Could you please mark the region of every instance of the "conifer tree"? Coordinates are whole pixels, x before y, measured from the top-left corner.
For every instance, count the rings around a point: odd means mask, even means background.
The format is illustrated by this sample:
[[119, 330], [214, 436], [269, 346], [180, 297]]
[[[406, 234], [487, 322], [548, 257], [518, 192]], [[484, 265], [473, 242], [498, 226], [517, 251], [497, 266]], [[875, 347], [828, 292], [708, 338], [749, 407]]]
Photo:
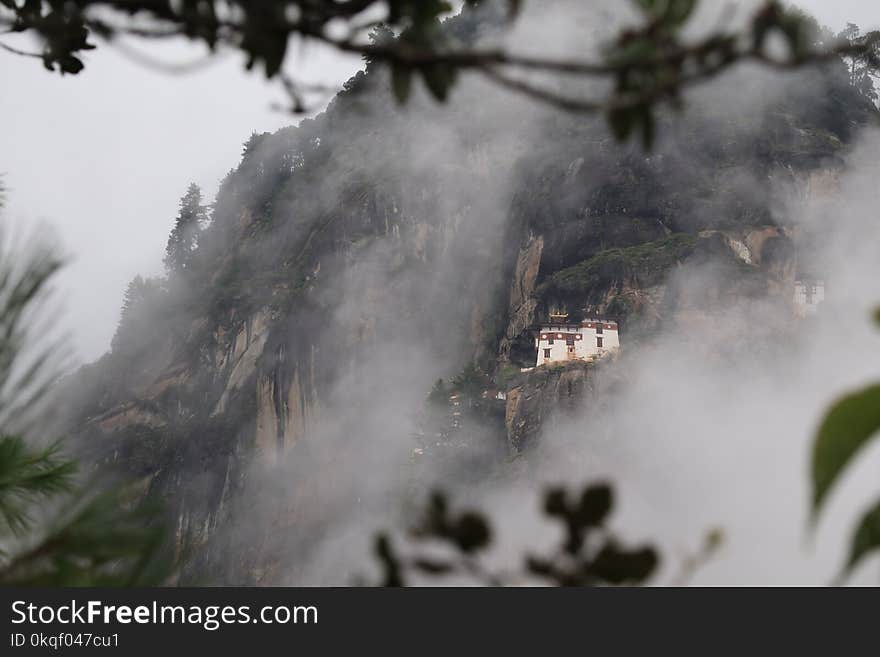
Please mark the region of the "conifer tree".
[[151, 318], [155, 319], [155, 314], [160, 306], [164, 290], [160, 280], [153, 278], [145, 279], [138, 274], [128, 285], [125, 291], [119, 324], [111, 342], [111, 349], [114, 354], [125, 351], [130, 352], [130, 347], [138, 343], [138, 327], [143, 327]]
[[202, 204], [202, 195], [200, 187], [192, 182], [180, 202], [180, 209], [166, 247], [165, 265], [169, 272], [181, 272], [186, 270], [191, 266], [193, 254], [198, 245], [199, 235], [208, 221], [207, 207]]
[[876, 103], [878, 99], [878, 94], [875, 85], [875, 81], [880, 75], [876, 65], [877, 58], [880, 54], [880, 44], [872, 40], [871, 34], [863, 35], [858, 25], [849, 22], [846, 28], [837, 35], [837, 40], [865, 49], [843, 58], [849, 70], [850, 84], [854, 87], [863, 95]]

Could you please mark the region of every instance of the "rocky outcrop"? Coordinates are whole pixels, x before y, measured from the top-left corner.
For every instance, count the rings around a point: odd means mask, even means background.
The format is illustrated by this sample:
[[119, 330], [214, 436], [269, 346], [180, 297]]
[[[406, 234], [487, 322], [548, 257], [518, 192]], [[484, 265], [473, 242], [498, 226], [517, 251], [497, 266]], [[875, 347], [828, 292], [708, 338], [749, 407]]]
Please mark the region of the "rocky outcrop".
[[305, 384], [298, 369], [291, 373], [283, 369], [284, 360], [272, 371], [259, 375], [256, 385], [257, 405], [255, 444], [258, 455], [267, 462], [275, 462], [283, 452], [305, 438], [308, 432], [314, 425], [317, 413], [317, 402], [315, 392], [310, 382]]
[[[247, 476], [253, 458], [273, 464], [284, 451], [321, 451], [321, 467], [301, 467], [289, 492], [303, 516], [322, 517], [315, 488], [339, 488], [337, 477], [371, 476], [372, 472], [340, 468], [337, 442], [314, 430], [320, 419], [351, 411], [350, 399], [392, 389], [402, 367], [422, 368], [406, 381], [445, 379], [475, 360], [507, 395], [503, 430], [492, 423], [493, 438], [506, 435], [511, 450], [523, 452], [560, 417], [595, 400], [598, 387], [615, 380], [611, 363], [570, 363], [521, 374], [518, 367], [534, 364], [534, 341], [528, 330], [555, 308], [576, 315], [595, 313], [621, 320], [624, 355], [640, 334], [650, 339], [665, 322], [692, 325], [745, 298], [787, 297], [797, 239], [774, 205], [774, 171], [806, 196], [823, 196], [837, 184], [828, 170], [860, 112], [834, 111], [833, 121], [780, 94], [784, 106], [772, 114], [773, 125], [756, 136], [750, 121], [665, 123], [655, 152], [616, 145], [603, 123], [513, 105], [509, 96], [478, 105], [504, 111], [473, 112], [476, 103], [397, 107], [379, 66], [378, 74], [359, 74], [319, 118], [250, 140], [240, 165], [224, 182], [189, 272], [168, 283], [167, 303], [155, 315], [181, 318], [158, 330], [151, 324], [132, 333], [160, 337], [161, 343], [140, 345], [141, 360], [114, 358], [93, 367], [94, 395], [75, 410], [75, 428], [86, 441], [137, 447], [137, 469], [179, 512], [180, 532], [204, 539]], [[704, 265], [712, 275], [689, 287], [679, 273]], [[336, 433], [357, 432], [360, 416], [353, 411]], [[836, 103], [861, 103], [835, 87]], [[407, 406], [429, 394], [410, 388]]]
[[517, 258], [513, 277], [510, 287], [509, 300], [507, 312], [508, 321], [506, 331], [499, 347], [499, 352], [502, 358], [508, 358], [512, 344], [534, 321], [534, 315], [538, 302], [534, 295], [536, 282], [539, 274], [544, 243], [543, 236], [529, 235], [528, 240], [520, 249]]
[[823, 168], [811, 173], [808, 180], [807, 189], [807, 197], [811, 200], [821, 200], [831, 198], [840, 190], [841, 167], [835, 168]]
[[552, 430], [552, 422], [572, 412], [587, 402], [596, 390], [596, 374], [600, 364], [575, 361], [570, 363], [541, 367], [527, 373], [507, 394], [505, 421], [509, 446], [512, 452], [519, 453], [533, 445], [542, 431]]
[[[217, 349], [218, 358], [216, 365], [217, 376], [226, 376], [222, 394], [213, 411], [212, 416], [220, 415], [225, 411], [229, 399], [255, 372], [258, 359], [262, 356], [269, 332], [271, 315], [267, 309], [263, 309], [245, 320], [239, 330], [231, 340], [226, 340], [225, 349], [221, 341], [221, 348]], [[220, 335], [221, 340], [227, 336]]]
[[166, 421], [160, 413], [141, 402], [133, 401], [111, 410], [103, 415], [93, 419], [90, 424], [97, 426], [104, 432], [112, 432], [118, 429], [138, 425], [154, 428], [165, 427]]

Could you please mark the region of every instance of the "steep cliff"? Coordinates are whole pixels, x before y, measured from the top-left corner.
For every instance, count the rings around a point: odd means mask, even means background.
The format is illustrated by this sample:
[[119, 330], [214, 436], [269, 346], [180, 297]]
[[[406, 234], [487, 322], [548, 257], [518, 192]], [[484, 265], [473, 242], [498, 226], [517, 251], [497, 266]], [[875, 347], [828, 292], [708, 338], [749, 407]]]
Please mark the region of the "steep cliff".
[[[648, 339], [661, 327], [705, 318], [732, 299], [772, 299], [783, 310], [807, 243], [778, 202], [780, 188], [797, 199], [829, 187], [853, 130], [875, 112], [834, 66], [793, 79], [791, 88], [809, 88], [809, 98], [777, 91], [771, 104], [747, 119], [730, 114], [699, 120], [663, 121], [661, 143], [653, 153], [614, 143], [602, 122], [555, 113], [463, 79], [448, 107], [417, 99], [402, 109], [388, 96], [384, 70], [372, 65], [356, 76], [318, 119], [248, 140], [239, 166], [222, 182], [210, 225], [201, 237], [192, 268], [170, 276], [137, 327], [126, 326], [125, 345], [79, 373], [68, 399], [77, 436], [95, 458], [146, 480], [150, 490], [168, 501], [177, 516], [180, 543], [209, 544], [254, 480], [253, 467], [286, 467], [284, 491], [265, 523], [302, 537], [297, 550], [312, 545], [322, 517], [360, 498], [349, 479], [372, 474], [363, 468], [365, 444], [387, 433], [403, 468], [414, 446], [408, 412], [418, 412], [433, 382], [475, 361], [508, 397], [500, 436], [481, 430], [479, 440], [499, 441], [517, 453], [538, 440], [545, 422], [614, 382], [614, 363], [582, 364], [518, 373], [535, 362], [531, 327], [555, 310], [577, 318], [599, 313], [621, 321], [625, 345]], [[206, 551], [201, 564], [223, 562], [222, 580], [272, 582], [266, 525], [246, 547], [227, 542]], [[697, 266], [715, 273], [697, 288], [681, 272]], [[222, 550], [236, 549], [236, 559], [223, 561]]]
[[589, 363], [576, 361], [570, 363], [541, 367], [520, 380], [508, 391], [505, 416], [505, 426], [511, 449], [516, 452], [521, 452], [529, 448], [546, 429], [552, 432], [552, 421], [564, 418], [566, 414], [594, 401], [597, 394], [597, 379], [601, 379], [604, 386], [608, 381], [608, 368]]

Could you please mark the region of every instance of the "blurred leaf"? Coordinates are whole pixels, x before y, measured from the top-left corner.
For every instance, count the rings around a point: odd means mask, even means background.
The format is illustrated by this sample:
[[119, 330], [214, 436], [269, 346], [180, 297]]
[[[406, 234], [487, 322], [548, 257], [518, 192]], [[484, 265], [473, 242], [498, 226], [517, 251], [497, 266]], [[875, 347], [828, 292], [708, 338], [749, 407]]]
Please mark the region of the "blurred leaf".
[[713, 528], [704, 536], [704, 550], [708, 552], [713, 552], [719, 549], [724, 542], [724, 531], [720, 528]]
[[430, 498], [426, 515], [421, 526], [416, 531], [416, 535], [438, 536], [442, 536], [446, 534], [448, 530], [447, 509], [447, 501], [445, 495], [435, 491]]
[[425, 573], [432, 575], [443, 575], [451, 572], [453, 568], [451, 564], [448, 563], [427, 558], [418, 558], [413, 561], [413, 566], [417, 569]]
[[589, 575], [609, 584], [619, 585], [629, 583], [642, 583], [653, 573], [659, 563], [659, 557], [653, 548], [644, 548], [633, 550], [624, 550], [611, 541], [604, 546], [588, 569]]
[[596, 527], [601, 525], [611, 511], [613, 500], [612, 492], [610, 486], [606, 485], [598, 485], [586, 488], [583, 493], [577, 511], [577, 519], [582, 526], [589, 527]]
[[401, 572], [401, 564], [395, 553], [389, 537], [384, 534], [379, 534], [376, 538], [374, 544], [374, 551], [383, 569], [383, 576], [382, 586], [389, 587], [403, 587], [404, 583]]
[[849, 575], [862, 559], [872, 552], [880, 549], [880, 500], [875, 506], [864, 515], [854, 536], [851, 545], [850, 555], [843, 576]]
[[422, 75], [426, 85], [435, 99], [441, 102], [446, 101], [450, 89], [455, 80], [455, 69], [449, 64], [438, 63], [422, 68]]
[[404, 104], [408, 100], [411, 91], [412, 71], [410, 67], [399, 64], [401, 63], [393, 62], [391, 68], [392, 87], [395, 98], [399, 104]]
[[645, 12], [653, 15], [655, 12], [658, 5], [658, 0], [634, 0], [635, 4]]
[[482, 515], [472, 512], [467, 512], [462, 515], [458, 521], [454, 533], [454, 539], [462, 551], [466, 553], [470, 553], [481, 549], [485, 547], [490, 543], [491, 537], [491, 531], [486, 520]]
[[631, 109], [626, 108], [624, 109], [618, 109], [610, 111], [607, 115], [608, 123], [614, 137], [619, 141], [624, 141], [628, 139], [632, 132], [634, 124], [634, 117]]
[[[655, 43], [650, 39], [644, 38], [640, 38], [635, 40], [629, 40], [619, 45], [617, 49], [609, 52], [609, 62], [619, 67], [628, 66], [650, 62], [656, 54], [656, 50]], [[620, 86], [625, 88], [629, 85], [625, 84]]]
[[665, 21], [677, 27], [683, 25], [691, 16], [697, 5], [697, 0], [669, 0], [665, 17]]
[[661, 2], [660, 0], [635, 0], [635, 4], [652, 20], [673, 27], [677, 27], [684, 23], [690, 16], [697, 4], [697, 0], [665, 0]]
[[530, 573], [543, 577], [550, 577], [554, 576], [554, 568], [552, 562], [544, 558], [533, 556], [528, 556], [526, 559], [526, 566]]
[[[480, 564], [474, 553], [490, 544], [492, 536], [489, 520], [484, 514], [477, 512], [454, 513], [448, 508], [445, 495], [437, 492], [432, 495], [422, 524], [413, 533], [413, 538], [446, 541], [453, 550], [441, 560], [429, 554], [417, 554], [400, 559], [396, 556], [386, 536], [377, 537], [376, 552], [383, 570], [385, 586], [403, 586], [403, 574], [409, 569], [433, 576], [456, 574], [490, 586], [517, 584], [538, 577], [553, 586], [592, 586], [642, 583], [653, 573], [660, 561], [657, 552], [651, 547], [629, 550], [621, 547], [610, 531], [601, 530], [601, 545], [590, 539], [590, 530], [602, 526], [613, 505], [613, 490], [607, 483], [585, 487], [579, 498], [572, 499], [563, 487], [548, 488], [544, 496], [544, 511], [563, 524], [565, 531], [562, 544], [545, 555], [525, 554], [520, 573], [495, 573]], [[720, 532], [707, 536], [707, 544], [713, 546], [720, 543]]]
[[841, 473], [859, 451], [869, 443], [871, 438], [880, 430], [880, 383], [866, 389], [849, 395], [836, 402], [825, 417], [819, 429], [814, 445], [812, 459], [813, 505], [814, 517], [820, 511], [829, 491]]
[[413, 535], [418, 538], [432, 538], [451, 542], [460, 550], [465, 553], [474, 552], [488, 545], [491, 539], [491, 530], [485, 517], [479, 513], [470, 511], [464, 512], [456, 518], [449, 513], [446, 496], [439, 492], [434, 492], [430, 498], [427, 511], [421, 523], [413, 529]]
[[550, 516], [565, 517], [568, 512], [568, 508], [565, 489], [561, 488], [552, 488], [545, 493], [544, 504], [545, 513]]
[[773, 1], [765, 4], [754, 16], [751, 27], [753, 48], [763, 50], [767, 37], [772, 29], [776, 27], [781, 19], [783, 11], [782, 8], [778, 2]]

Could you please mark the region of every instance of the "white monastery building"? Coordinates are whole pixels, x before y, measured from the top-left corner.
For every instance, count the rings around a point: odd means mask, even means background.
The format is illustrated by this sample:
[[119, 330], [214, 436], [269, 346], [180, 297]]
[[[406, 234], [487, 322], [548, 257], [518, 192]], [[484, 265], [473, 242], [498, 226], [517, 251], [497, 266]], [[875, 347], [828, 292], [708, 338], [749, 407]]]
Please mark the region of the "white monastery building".
[[567, 316], [551, 315], [550, 323], [541, 326], [535, 340], [537, 351], [536, 367], [551, 363], [578, 360], [595, 360], [620, 349], [618, 322], [602, 319], [587, 319], [578, 324], [565, 322]]
[[798, 316], [803, 317], [817, 313], [819, 305], [825, 300], [825, 285], [823, 280], [808, 281], [797, 280], [794, 286], [794, 296], [793, 300], [796, 312]]

